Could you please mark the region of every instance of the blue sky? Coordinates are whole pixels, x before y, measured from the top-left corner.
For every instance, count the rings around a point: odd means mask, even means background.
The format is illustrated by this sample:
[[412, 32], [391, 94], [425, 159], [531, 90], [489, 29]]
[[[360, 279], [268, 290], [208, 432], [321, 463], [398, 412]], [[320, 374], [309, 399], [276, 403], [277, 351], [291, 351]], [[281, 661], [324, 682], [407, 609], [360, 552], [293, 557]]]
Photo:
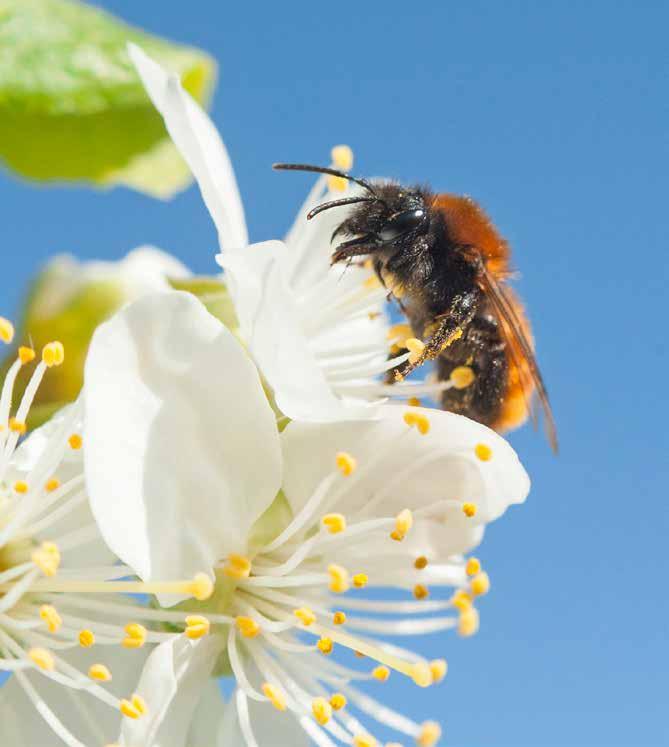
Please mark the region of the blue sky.
[[[493, 577], [493, 593], [482, 603], [483, 630], [472, 640], [433, 636], [421, 643], [422, 651], [446, 654], [452, 668], [444, 685], [423, 692], [394, 677], [384, 686], [387, 702], [445, 724], [445, 744], [473, 747], [649, 746], [668, 744], [666, 546], [667, 529], [667, 300], [669, 112], [667, 30], [669, 7], [663, 2], [555, 2], [327, 3], [145, 3], [109, 0], [98, 4], [155, 33], [207, 48], [221, 64], [214, 112], [235, 164], [254, 241], [282, 235], [307, 187], [308, 177], [273, 174], [269, 167], [276, 160], [325, 162], [331, 145], [346, 141], [356, 150], [358, 173], [429, 182], [436, 190], [468, 193], [482, 201], [513, 246], [522, 277], [517, 286], [528, 305], [561, 436], [561, 456], [554, 458], [542, 437], [526, 427], [510, 437], [534, 480], [530, 499], [491, 528], [480, 554]], [[117, 257], [134, 246], [149, 241], [171, 251], [197, 272], [214, 272], [215, 233], [195, 187], [166, 204], [121, 189], [110, 193], [29, 186], [2, 174], [0, 184], [3, 213], [3, 293], [0, 314], [13, 315], [30, 277], [49, 255], [67, 250], [81, 257]]]

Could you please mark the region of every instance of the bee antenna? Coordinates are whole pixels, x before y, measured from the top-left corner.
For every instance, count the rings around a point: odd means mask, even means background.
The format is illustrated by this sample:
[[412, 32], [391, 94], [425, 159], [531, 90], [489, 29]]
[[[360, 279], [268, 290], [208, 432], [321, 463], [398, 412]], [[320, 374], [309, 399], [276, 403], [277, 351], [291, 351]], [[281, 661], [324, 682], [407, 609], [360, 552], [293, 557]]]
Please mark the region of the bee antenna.
[[301, 171], [325, 174], [345, 179], [354, 182], [365, 189], [376, 197], [376, 192], [369, 182], [361, 178], [354, 177], [344, 172], [334, 168], [303, 164], [276, 163], [271, 167], [275, 170], [284, 170]]
[[353, 197], [339, 199], [320, 204], [312, 209], [307, 215], [307, 220], [310, 220], [317, 215], [322, 212], [330, 209], [336, 207], [349, 205], [366, 202], [376, 202], [380, 199], [376, 197], [368, 197], [359, 196]]

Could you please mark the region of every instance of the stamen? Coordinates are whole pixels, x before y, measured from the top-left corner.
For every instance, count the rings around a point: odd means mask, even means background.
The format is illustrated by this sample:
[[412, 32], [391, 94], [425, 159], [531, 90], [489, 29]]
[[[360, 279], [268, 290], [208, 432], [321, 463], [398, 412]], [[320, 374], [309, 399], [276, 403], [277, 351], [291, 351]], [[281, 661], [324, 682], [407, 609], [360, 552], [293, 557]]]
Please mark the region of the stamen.
[[333, 616], [333, 623], [336, 625], [341, 625], [345, 623], [346, 619], [346, 615], [344, 612], [340, 611], [336, 611]]
[[13, 324], [7, 319], [3, 317], [0, 317], [0, 339], [3, 343], [7, 344], [11, 343], [14, 337], [15, 331]]
[[393, 540], [399, 541], [403, 540], [406, 535], [411, 529], [413, 525], [413, 515], [409, 509], [404, 509], [396, 516], [395, 525], [395, 530], [390, 535]]
[[145, 644], [147, 636], [147, 629], [143, 626], [137, 623], [130, 623], [124, 627], [126, 635], [122, 642], [122, 646], [129, 649], [136, 649], [140, 648]]
[[324, 516], [321, 521], [324, 527], [332, 534], [340, 533], [346, 529], [347, 524], [346, 519], [342, 514], [336, 513], [331, 513]]
[[319, 724], [323, 726], [329, 722], [332, 716], [332, 707], [326, 699], [322, 697], [317, 697], [312, 702], [312, 710], [314, 717]]
[[46, 492], [52, 492], [59, 488], [61, 484], [57, 478], [51, 478], [46, 482], [45, 487]]
[[139, 712], [139, 713], [143, 715], [147, 713], [148, 709], [147, 705], [145, 701], [141, 696], [137, 694], [133, 694], [131, 699], [132, 703]]
[[119, 708], [122, 714], [127, 717], [133, 719], [138, 719], [142, 715], [141, 711], [137, 708], [135, 704], [129, 700], [124, 699], [120, 701]]
[[471, 581], [471, 592], [473, 596], [481, 596], [487, 594], [490, 588], [490, 580], [488, 574], [485, 572], [479, 572]]
[[355, 471], [357, 464], [355, 458], [346, 452], [339, 452], [336, 456], [336, 464], [341, 473], [345, 476], [350, 476]]
[[53, 655], [47, 650], [43, 648], [32, 648], [28, 653], [29, 658], [40, 668], [46, 671], [53, 671], [55, 668], [55, 661]]
[[461, 589], [456, 592], [453, 596], [451, 602], [455, 608], [462, 612], [471, 608], [472, 604], [472, 597], [465, 591]]
[[103, 682], [107, 682], [112, 679], [112, 675], [109, 669], [103, 664], [94, 664], [89, 668], [88, 673], [89, 678], [98, 681]]
[[333, 167], [341, 171], [348, 172], [352, 167], [354, 158], [352, 149], [347, 145], [343, 144], [332, 147], [331, 156]]
[[336, 564], [330, 564], [327, 569], [330, 579], [329, 589], [334, 593], [345, 593], [350, 587], [349, 578], [349, 574], [347, 570], [341, 566]]
[[251, 569], [251, 561], [244, 556], [232, 553], [228, 556], [227, 561], [223, 569], [224, 574], [229, 577], [235, 579], [241, 579], [249, 577]]
[[411, 337], [406, 339], [404, 345], [409, 351], [408, 361], [412, 364], [418, 362], [423, 354], [425, 349], [425, 344], [421, 340]]
[[401, 348], [405, 347], [405, 341], [413, 336], [413, 331], [409, 325], [405, 323], [402, 323], [393, 325], [388, 329], [387, 338], [390, 341], [395, 341]]
[[433, 683], [437, 683], [443, 680], [447, 673], [448, 668], [446, 660], [442, 659], [437, 659], [430, 662], [429, 665], [432, 676]]
[[342, 710], [346, 706], [347, 702], [346, 696], [341, 693], [334, 693], [330, 698], [329, 702], [333, 710], [337, 711]]
[[442, 732], [441, 728], [438, 723], [431, 721], [427, 721], [422, 725], [420, 734], [416, 737], [416, 742], [419, 747], [434, 747], [440, 739]]
[[47, 625], [49, 632], [56, 633], [62, 625], [62, 619], [56, 609], [51, 605], [45, 604], [40, 607], [39, 613], [41, 618]]
[[415, 426], [421, 435], [426, 435], [430, 429], [430, 420], [424, 413], [411, 410], [405, 413], [403, 417], [404, 421], [410, 428]]
[[416, 684], [421, 687], [427, 687], [433, 684], [432, 672], [429, 664], [425, 662], [418, 662], [412, 665], [411, 677]]
[[17, 433], [21, 435], [25, 434], [27, 430], [27, 426], [25, 422], [17, 419], [12, 416], [9, 420], [9, 428], [12, 432]]
[[471, 367], [467, 366], [458, 366], [452, 370], [449, 378], [454, 387], [459, 390], [464, 389], [471, 385], [475, 379], [475, 374]]
[[458, 625], [458, 634], [463, 637], [469, 637], [475, 634], [479, 628], [479, 615], [477, 610], [472, 606], [461, 612]]
[[92, 647], [95, 643], [95, 636], [93, 632], [89, 629], [85, 629], [79, 632], [78, 638], [80, 646], [84, 648], [88, 648]]
[[427, 567], [428, 563], [428, 559], [424, 556], [420, 556], [415, 559], [414, 563], [414, 567], [418, 570], [422, 570]]
[[489, 461], [492, 457], [493, 453], [491, 448], [487, 444], [480, 443], [475, 446], [475, 453], [479, 460], [484, 461]]
[[243, 636], [249, 638], [254, 638], [261, 632], [261, 628], [257, 621], [250, 617], [244, 616], [238, 616], [235, 620], [237, 627]]
[[329, 655], [332, 653], [334, 645], [332, 639], [325, 637], [321, 637], [316, 644], [319, 650], [325, 655]]
[[70, 435], [68, 439], [68, 443], [71, 449], [76, 450], [80, 450], [83, 444], [83, 439], [81, 435], [75, 433]]
[[293, 614], [298, 618], [303, 625], [308, 626], [316, 621], [316, 616], [311, 609], [306, 607], [302, 607], [294, 610]]
[[55, 543], [49, 542], [43, 542], [39, 549], [34, 551], [32, 555], [32, 560], [47, 577], [52, 577], [56, 574], [59, 567], [61, 558], [59, 548]]
[[481, 564], [479, 559], [475, 557], [470, 557], [467, 561], [465, 568], [468, 576], [474, 576], [481, 571]]
[[354, 747], [377, 747], [378, 743], [376, 739], [372, 736], [368, 734], [358, 734], [353, 737], [353, 743]]
[[372, 675], [375, 679], [379, 681], [384, 682], [388, 680], [390, 676], [390, 670], [382, 665], [377, 667], [372, 671]]
[[187, 626], [184, 632], [189, 639], [195, 640], [209, 634], [210, 630], [210, 622], [206, 617], [199, 615], [190, 615], [185, 618], [186, 626]]
[[358, 573], [353, 576], [353, 585], [357, 588], [363, 588], [367, 585], [368, 581], [368, 576], [363, 573]]
[[461, 505], [463, 512], [469, 519], [475, 516], [477, 512], [477, 504], [472, 502], [466, 502]]
[[429, 589], [425, 585], [421, 584], [414, 585], [413, 594], [416, 599], [421, 600], [428, 598], [429, 594]]
[[64, 362], [65, 352], [64, 347], [61, 342], [57, 341], [46, 344], [42, 350], [42, 360], [48, 368], [49, 367], [59, 366]]
[[287, 706], [285, 695], [281, 689], [271, 683], [265, 682], [262, 686], [261, 690], [275, 708], [280, 711], [285, 711]]
[[29, 489], [28, 483], [22, 480], [17, 480], [13, 486], [14, 491], [18, 494], [26, 494]]
[[35, 351], [31, 347], [21, 346], [18, 350], [18, 357], [22, 364], [25, 365], [31, 362], [35, 359], [36, 355]]

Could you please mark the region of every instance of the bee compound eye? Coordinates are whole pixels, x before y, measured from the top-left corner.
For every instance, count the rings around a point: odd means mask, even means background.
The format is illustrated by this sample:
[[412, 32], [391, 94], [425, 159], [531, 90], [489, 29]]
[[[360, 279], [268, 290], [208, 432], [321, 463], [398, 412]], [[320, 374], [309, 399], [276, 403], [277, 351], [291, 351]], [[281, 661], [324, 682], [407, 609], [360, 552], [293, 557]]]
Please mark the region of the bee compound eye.
[[425, 220], [427, 212], [423, 209], [413, 209], [400, 212], [391, 217], [378, 234], [383, 241], [391, 241], [420, 227]]

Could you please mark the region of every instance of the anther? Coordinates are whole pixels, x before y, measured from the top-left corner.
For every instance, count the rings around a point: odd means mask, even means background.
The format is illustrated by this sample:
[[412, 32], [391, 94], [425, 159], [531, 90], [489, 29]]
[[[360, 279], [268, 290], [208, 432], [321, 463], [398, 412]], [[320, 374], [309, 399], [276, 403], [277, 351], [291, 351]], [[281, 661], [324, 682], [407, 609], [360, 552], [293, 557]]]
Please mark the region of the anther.
[[387, 338], [390, 342], [396, 340], [401, 347], [404, 347], [405, 341], [413, 335], [413, 331], [409, 325], [405, 323], [400, 323], [391, 326], [388, 330], [387, 334]]
[[434, 747], [440, 739], [442, 732], [441, 728], [438, 723], [431, 721], [426, 721], [422, 726], [419, 734], [416, 739], [416, 744], [420, 747]]
[[236, 619], [236, 623], [237, 627], [243, 636], [249, 638], [254, 638], [261, 632], [261, 628], [258, 622], [251, 617], [243, 616], [238, 616]]
[[62, 619], [58, 612], [52, 605], [45, 604], [40, 607], [39, 613], [40, 617], [46, 624], [49, 632], [56, 633], [62, 625]]
[[430, 429], [430, 421], [427, 415], [418, 411], [410, 410], [405, 413], [403, 417], [404, 421], [410, 428], [415, 426], [421, 435], [426, 435]]
[[429, 595], [429, 589], [425, 585], [421, 584], [417, 584], [414, 586], [413, 593], [414, 597], [418, 600], [426, 599]]
[[453, 596], [451, 600], [452, 605], [461, 612], [470, 609], [472, 605], [472, 599], [471, 595], [460, 588]]
[[27, 426], [25, 422], [17, 420], [14, 416], [9, 419], [9, 428], [12, 432], [17, 433], [21, 435], [25, 434], [27, 430]]
[[336, 169], [347, 172], [352, 168], [354, 158], [352, 149], [348, 145], [340, 144], [341, 145], [334, 146], [331, 151], [331, 157], [333, 165]]
[[334, 693], [330, 698], [329, 702], [333, 709], [333, 710], [337, 711], [341, 710], [346, 706], [347, 702], [347, 698], [341, 693]]
[[390, 676], [390, 671], [387, 667], [383, 666], [377, 666], [372, 672], [372, 676], [377, 680], [383, 682], [387, 681]]
[[251, 561], [244, 556], [233, 553], [228, 556], [227, 561], [223, 569], [225, 575], [231, 578], [240, 580], [249, 577], [251, 569]]
[[184, 633], [190, 640], [195, 640], [209, 634], [210, 630], [210, 622], [206, 617], [199, 615], [190, 615], [185, 618], [186, 626]]
[[467, 561], [465, 568], [466, 572], [468, 576], [474, 576], [481, 571], [481, 564], [479, 559], [475, 557], [470, 557]]
[[332, 707], [326, 699], [322, 697], [316, 697], [312, 702], [312, 710], [315, 720], [322, 726], [328, 723], [332, 716]]
[[481, 572], [472, 578], [470, 586], [472, 595], [475, 596], [481, 596], [487, 594], [490, 588], [490, 580], [488, 574], [485, 572]]
[[79, 632], [78, 639], [80, 646], [84, 648], [88, 648], [92, 647], [95, 643], [95, 636], [93, 632], [89, 629], [85, 629]]
[[28, 483], [22, 480], [17, 480], [13, 485], [13, 490], [18, 494], [24, 494], [28, 492], [29, 488]]
[[377, 747], [378, 743], [376, 739], [372, 736], [368, 734], [358, 734], [353, 737], [353, 743], [354, 747]]
[[437, 683], [443, 680], [446, 675], [448, 667], [446, 660], [442, 659], [437, 659], [430, 662], [429, 661], [429, 665], [432, 676], [433, 683]]
[[368, 581], [368, 576], [363, 573], [358, 573], [353, 576], [353, 585], [357, 588], [363, 588], [367, 585]]
[[415, 559], [414, 564], [414, 568], [418, 570], [422, 570], [427, 567], [428, 563], [428, 559], [424, 556], [420, 556]]
[[214, 590], [214, 585], [210, 577], [205, 573], [198, 573], [194, 577], [190, 587], [190, 592], [195, 599], [199, 601], [205, 601], [210, 598]]
[[340, 611], [336, 611], [333, 616], [333, 623], [336, 625], [341, 625], [345, 623], [346, 619], [346, 615], [344, 612]]
[[29, 658], [41, 669], [48, 671], [53, 671], [55, 668], [55, 660], [52, 654], [47, 650], [43, 648], [33, 648], [28, 651]]
[[489, 461], [492, 457], [493, 453], [491, 448], [487, 445], [482, 443], [478, 443], [475, 447], [475, 454], [479, 460], [484, 461]]
[[63, 344], [57, 341], [46, 344], [42, 350], [42, 360], [48, 368], [49, 367], [59, 366], [64, 362], [65, 352]]
[[145, 701], [141, 696], [137, 694], [133, 694], [131, 700], [132, 703], [141, 715], [147, 714], [148, 710], [147, 705]]
[[345, 518], [342, 514], [336, 513], [331, 513], [324, 516], [321, 521], [324, 527], [332, 534], [340, 533], [346, 529], [347, 523]]
[[68, 439], [68, 443], [71, 449], [76, 450], [80, 450], [83, 444], [83, 439], [81, 435], [76, 433], [70, 435]]
[[412, 396], [412, 397], [407, 398], [407, 405], [413, 407], [421, 407], [422, 405], [422, 401], [417, 397]]
[[477, 512], [477, 504], [472, 502], [466, 502], [462, 504], [462, 510], [465, 515], [469, 518], [471, 518], [475, 516]]
[[468, 637], [473, 635], [479, 630], [479, 615], [477, 609], [471, 606], [463, 611], [462, 611], [459, 618], [458, 631], [459, 635], [463, 637]]
[[308, 626], [316, 621], [316, 616], [313, 611], [309, 608], [305, 607], [300, 607], [302, 608], [295, 609], [293, 613], [300, 621], [303, 625]]
[[348, 570], [336, 564], [330, 564], [327, 569], [330, 577], [329, 589], [334, 593], [342, 593], [347, 591], [350, 587]]
[[285, 695], [280, 688], [267, 682], [262, 684], [262, 692], [276, 709], [280, 711], [285, 711], [287, 706]]
[[45, 490], [48, 492], [52, 492], [59, 488], [61, 484], [59, 479], [55, 478], [50, 478], [45, 485]]
[[328, 655], [332, 653], [334, 644], [330, 638], [325, 637], [321, 637], [317, 642], [317, 647], [324, 655]]
[[36, 355], [35, 351], [31, 347], [21, 346], [18, 350], [18, 357], [22, 364], [25, 365], [31, 362], [35, 359]]
[[91, 666], [88, 671], [88, 675], [91, 679], [102, 682], [107, 682], [112, 679], [112, 675], [109, 669], [105, 665], [97, 663]]
[[43, 542], [41, 546], [32, 553], [31, 559], [46, 576], [51, 577], [56, 574], [60, 564], [61, 556], [57, 545], [52, 542]]
[[139, 710], [134, 702], [134, 696], [132, 701], [130, 700], [124, 699], [120, 701], [119, 709], [123, 715], [129, 718], [134, 719], [139, 719], [143, 712]]
[[395, 530], [390, 534], [391, 538], [397, 541], [401, 541], [411, 529], [413, 525], [413, 517], [411, 511], [408, 509], [404, 509], [396, 516], [395, 523]]
[[417, 662], [412, 665], [410, 676], [417, 685], [421, 687], [427, 687], [434, 683], [430, 665], [426, 662]]
[[346, 452], [339, 452], [336, 456], [336, 466], [344, 476], [349, 476], [356, 470], [357, 462], [353, 456]]
[[408, 361], [412, 364], [417, 363], [421, 358], [425, 349], [425, 345], [420, 339], [409, 337], [411, 338], [406, 339], [404, 345], [409, 351]]
[[475, 374], [471, 367], [467, 366], [458, 366], [452, 370], [449, 378], [455, 389], [464, 389], [471, 385], [475, 379]]
[[13, 324], [7, 319], [3, 317], [0, 317], [0, 339], [3, 343], [8, 344], [12, 342], [14, 337], [15, 331]]
[[130, 649], [136, 649], [140, 648], [145, 644], [147, 636], [147, 629], [143, 626], [137, 623], [130, 623], [124, 627], [126, 636], [122, 641], [123, 647]]

